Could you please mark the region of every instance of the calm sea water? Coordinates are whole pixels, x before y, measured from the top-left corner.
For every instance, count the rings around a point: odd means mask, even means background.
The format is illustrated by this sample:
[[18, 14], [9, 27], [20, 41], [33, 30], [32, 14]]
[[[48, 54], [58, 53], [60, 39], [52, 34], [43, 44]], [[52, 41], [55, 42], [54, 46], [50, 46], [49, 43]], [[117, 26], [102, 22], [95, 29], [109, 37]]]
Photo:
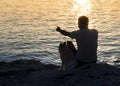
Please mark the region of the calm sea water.
[[65, 37], [55, 31], [56, 26], [59, 26], [64, 29], [70, 31], [77, 30], [77, 18], [81, 15], [85, 15], [89, 17], [90, 21], [89, 27], [97, 29], [99, 31], [98, 48], [98, 61], [106, 61], [110, 62], [111, 60], [109, 59], [115, 60], [119, 60], [120, 56], [120, 5], [120, 1], [118, 0], [65, 0], [0, 0], [0, 61], [11, 61], [19, 59], [34, 59], [39, 60], [45, 63], [47, 63], [60, 64], [61, 62], [59, 57], [58, 48], [59, 43], [62, 41], [70, 40], [74, 42], [75, 46], [75, 40], [73, 40], [67, 37]]

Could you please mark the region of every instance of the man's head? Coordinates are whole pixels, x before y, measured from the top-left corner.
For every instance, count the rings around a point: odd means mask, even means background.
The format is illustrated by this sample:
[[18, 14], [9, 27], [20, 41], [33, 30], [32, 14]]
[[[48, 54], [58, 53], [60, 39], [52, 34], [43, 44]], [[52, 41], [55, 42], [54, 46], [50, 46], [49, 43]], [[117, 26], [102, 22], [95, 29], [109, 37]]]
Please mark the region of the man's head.
[[88, 25], [89, 21], [88, 17], [84, 16], [82, 16], [78, 18], [78, 27], [81, 29], [88, 29]]

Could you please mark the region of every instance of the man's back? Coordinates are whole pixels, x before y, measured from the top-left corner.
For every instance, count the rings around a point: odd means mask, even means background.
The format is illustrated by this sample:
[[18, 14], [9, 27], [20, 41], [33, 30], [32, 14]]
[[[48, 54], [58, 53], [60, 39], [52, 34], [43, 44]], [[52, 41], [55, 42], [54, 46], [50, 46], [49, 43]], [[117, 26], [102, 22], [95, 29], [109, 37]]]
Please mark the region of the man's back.
[[97, 30], [91, 29], [92, 30], [86, 29], [88, 30], [82, 30], [74, 31], [71, 33], [73, 38], [75, 38], [77, 43], [78, 49], [77, 56], [80, 61], [87, 62], [96, 61], [97, 59], [97, 42], [98, 34]]

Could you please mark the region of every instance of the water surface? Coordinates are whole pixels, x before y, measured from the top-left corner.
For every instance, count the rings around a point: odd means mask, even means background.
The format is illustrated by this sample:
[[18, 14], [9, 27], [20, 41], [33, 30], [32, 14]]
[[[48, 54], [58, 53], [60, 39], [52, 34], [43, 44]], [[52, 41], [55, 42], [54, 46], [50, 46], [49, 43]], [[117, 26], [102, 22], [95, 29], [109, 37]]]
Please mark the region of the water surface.
[[72, 40], [76, 46], [75, 41], [67, 37], [65, 37], [55, 31], [56, 26], [59, 26], [64, 29], [70, 31], [76, 30], [78, 29], [77, 24], [77, 18], [82, 15], [85, 15], [89, 17], [90, 21], [89, 27], [92, 29], [96, 29], [99, 31], [98, 48], [98, 60], [101, 61], [105, 61], [115, 57], [119, 60], [120, 54], [120, 21], [119, 23], [120, 17], [120, 4], [119, 0], [108, 0], [110, 1], [104, 0], [1, 0], [0, 3], [0, 56], [0, 61], [12, 61], [18, 59], [34, 59], [39, 60], [45, 63], [47, 63], [60, 64], [61, 62], [59, 58], [58, 47], [58, 46], [61, 41]]

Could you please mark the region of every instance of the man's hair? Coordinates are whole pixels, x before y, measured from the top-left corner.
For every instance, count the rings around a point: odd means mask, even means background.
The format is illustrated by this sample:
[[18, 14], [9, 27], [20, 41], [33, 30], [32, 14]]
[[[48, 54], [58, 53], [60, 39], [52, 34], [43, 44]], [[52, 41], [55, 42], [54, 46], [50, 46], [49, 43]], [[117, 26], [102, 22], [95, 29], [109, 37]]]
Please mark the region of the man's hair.
[[84, 16], [80, 16], [82, 17], [79, 17], [78, 21], [82, 24], [87, 24], [89, 21], [88, 17]]
[[83, 29], [87, 27], [88, 27], [88, 23], [89, 21], [88, 17], [84, 16], [80, 16], [78, 19], [79, 28]]

